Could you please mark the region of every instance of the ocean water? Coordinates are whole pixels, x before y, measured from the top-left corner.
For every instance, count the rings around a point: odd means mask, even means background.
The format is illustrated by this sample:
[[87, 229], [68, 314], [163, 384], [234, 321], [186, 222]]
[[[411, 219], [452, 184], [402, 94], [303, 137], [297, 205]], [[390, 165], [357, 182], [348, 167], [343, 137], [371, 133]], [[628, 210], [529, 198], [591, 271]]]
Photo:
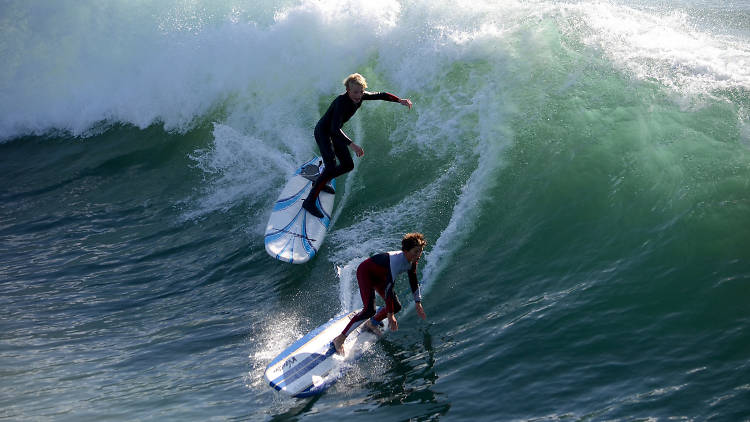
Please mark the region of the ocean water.
[[[750, 413], [750, 2], [697, 0], [461, 1], [422, 0], [29, 1], [5, 1], [0, 6], [0, 419], [18, 421], [244, 420], [261, 421], [375, 420], [514, 421], [748, 421]], [[420, 265], [427, 322], [416, 317], [404, 278], [397, 287], [406, 309], [399, 315], [400, 330], [386, 335], [341, 381], [321, 396], [302, 400], [281, 396], [264, 383], [263, 368], [286, 346], [339, 312], [360, 306], [354, 273], [358, 263], [373, 253], [396, 249], [404, 232], [422, 231], [429, 241]], [[366, 75], [371, 90], [388, 91], [415, 102], [412, 110], [386, 102], [367, 102], [344, 129], [367, 152], [341, 180], [332, 227], [319, 256], [305, 265], [289, 265], [266, 255], [262, 236], [272, 204], [293, 168], [316, 153], [313, 127], [352, 71]]]

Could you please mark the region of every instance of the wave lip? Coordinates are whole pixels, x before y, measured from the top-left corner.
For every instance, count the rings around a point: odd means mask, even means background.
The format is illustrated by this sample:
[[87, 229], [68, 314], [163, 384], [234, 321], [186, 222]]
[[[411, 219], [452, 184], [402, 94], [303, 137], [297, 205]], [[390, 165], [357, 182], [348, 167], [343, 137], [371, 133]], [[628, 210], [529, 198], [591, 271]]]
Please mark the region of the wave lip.
[[605, 2], [574, 6], [573, 11], [580, 15], [589, 29], [584, 35], [584, 39], [588, 44], [601, 47], [607, 55], [642, 79], [655, 79], [667, 86], [690, 93], [709, 93], [716, 90], [735, 88], [750, 89], [750, 46], [742, 34], [716, 34], [699, 28], [693, 22], [703, 20], [707, 11], [693, 10], [694, 16], [683, 10], [640, 10], [632, 7], [617, 5]]

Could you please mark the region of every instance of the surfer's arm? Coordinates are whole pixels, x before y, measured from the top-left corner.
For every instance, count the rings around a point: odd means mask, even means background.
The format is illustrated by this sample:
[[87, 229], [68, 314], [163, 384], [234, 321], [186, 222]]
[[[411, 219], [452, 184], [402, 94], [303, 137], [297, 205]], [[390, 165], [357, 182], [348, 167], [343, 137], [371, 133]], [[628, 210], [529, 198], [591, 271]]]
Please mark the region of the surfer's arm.
[[395, 305], [395, 298], [394, 285], [392, 277], [389, 270], [388, 278], [386, 286], [385, 297], [384, 296], [386, 306], [386, 310], [389, 316], [394, 313]]
[[332, 138], [337, 141], [342, 142], [346, 145], [348, 146], [352, 144], [353, 142], [343, 131], [341, 128], [339, 128], [332, 131]]
[[392, 102], [396, 102], [408, 107], [411, 109], [412, 105], [411, 100], [407, 99], [402, 99], [395, 95], [388, 92], [378, 92], [374, 93], [368, 92], [364, 92], [362, 99], [365, 100], [380, 100]]
[[411, 268], [407, 272], [411, 289], [413, 294], [414, 301], [418, 303], [422, 301], [421, 291], [421, 287], [418, 281], [416, 273], [417, 264], [416, 262], [411, 265]]
[[424, 320], [426, 318], [426, 314], [421, 303], [422, 299], [421, 294], [421, 287], [418, 281], [416, 274], [417, 263], [415, 261], [407, 272], [415, 303], [415, 306], [418, 316]]
[[364, 155], [364, 151], [360, 146], [355, 143], [351, 141], [350, 142], [349, 147], [354, 151], [357, 157], [361, 157]]
[[394, 304], [395, 300], [394, 285], [392, 275], [389, 270], [388, 279], [388, 284], [386, 290], [386, 295], [385, 300], [386, 304], [387, 318], [389, 322], [389, 326], [390, 330], [394, 331], [398, 331], [398, 325], [397, 321], [395, 317], [394, 308], [395, 308]]
[[392, 331], [397, 331], [398, 329], [398, 323], [393, 313], [388, 313], [387, 318], [389, 322], [389, 329]]

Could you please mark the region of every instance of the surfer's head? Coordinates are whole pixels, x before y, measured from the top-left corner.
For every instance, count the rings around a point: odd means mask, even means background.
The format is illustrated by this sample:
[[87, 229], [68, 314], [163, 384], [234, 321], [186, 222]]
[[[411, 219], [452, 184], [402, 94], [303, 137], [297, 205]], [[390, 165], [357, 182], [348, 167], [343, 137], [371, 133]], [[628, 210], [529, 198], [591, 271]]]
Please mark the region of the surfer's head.
[[353, 102], [357, 103], [361, 102], [362, 97], [367, 86], [366, 80], [360, 73], [355, 73], [348, 76], [343, 82], [346, 88], [346, 91], [348, 95]]
[[357, 73], [353, 73], [346, 78], [343, 83], [347, 90], [351, 89], [353, 85], [357, 85], [365, 89], [367, 88], [367, 84], [365, 78], [361, 74]]
[[405, 254], [407, 259], [410, 263], [416, 262], [421, 256], [423, 249], [427, 242], [426, 241], [423, 234], [416, 232], [411, 233], [407, 233], [402, 239], [402, 250]]

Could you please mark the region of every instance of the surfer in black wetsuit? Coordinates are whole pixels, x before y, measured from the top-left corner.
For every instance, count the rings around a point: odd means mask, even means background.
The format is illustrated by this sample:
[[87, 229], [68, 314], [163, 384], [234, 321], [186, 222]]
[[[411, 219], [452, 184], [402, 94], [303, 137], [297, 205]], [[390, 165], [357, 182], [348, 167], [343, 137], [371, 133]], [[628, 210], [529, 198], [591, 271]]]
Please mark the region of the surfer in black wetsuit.
[[[328, 183], [333, 179], [352, 170], [354, 166], [352, 158], [347, 148], [351, 147], [358, 157], [364, 156], [364, 150], [350, 139], [342, 130], [342, 126], [357, 112], [363, 100], [381, 100], [399, 103], [412, 109], [412, 102], [408, 99], [402, 99], [390, 93], [384, 92], [373, 93], [365, 91], [367, 84], [365, 78], [357, 72], [343, 80], [347, 91], [334, 99], [326, 112], [317, 123], [314, 133], [315, 139], [319, 147], [325, 166], [324, 170], [313, 184], [311, 191], [303, 203], [303, 208], [316, 217], [322, 218], [323, 214], [316, 205], [316, 200], [321, 190], [334, 194], [333, 188]], [[338, 157], [339, 165], [335, 164]]]

